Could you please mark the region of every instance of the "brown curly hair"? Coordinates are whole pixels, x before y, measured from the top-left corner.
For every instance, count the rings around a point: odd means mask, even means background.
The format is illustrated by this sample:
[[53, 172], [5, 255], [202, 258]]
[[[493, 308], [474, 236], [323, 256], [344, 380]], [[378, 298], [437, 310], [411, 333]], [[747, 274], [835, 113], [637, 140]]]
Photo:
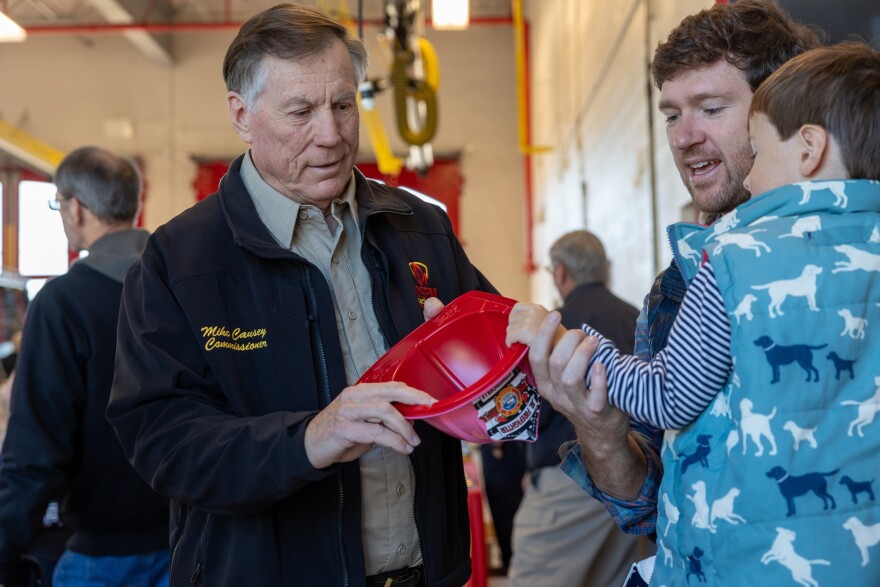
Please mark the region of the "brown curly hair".
[[810, 27], [796, 23], [771, 0], [739, 0], [731, 4], [718, 4], [685, 18], [656, 49], [651, 66], [651, 71], [655, 85], [661, 89], [664, 82], [673, 78], [680, 72], [696, 67], [711, 65], [723, 58], [745, 73], [746, 79], [753, 91], [774, 71], [791, 58], [820, 44], [819, 33]]

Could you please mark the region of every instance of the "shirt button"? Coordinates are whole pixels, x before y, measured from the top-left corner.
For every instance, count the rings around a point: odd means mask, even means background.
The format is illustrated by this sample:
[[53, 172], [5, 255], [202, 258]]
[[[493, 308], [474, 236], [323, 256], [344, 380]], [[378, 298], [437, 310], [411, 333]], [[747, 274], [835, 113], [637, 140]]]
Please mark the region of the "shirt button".
[[339, 257], [337, 256], [335, 256], [331, 258], [333, 264], [339, 264]]
[[398, 497], [399, 496], [403, 496], [406, 490], [404, 485], [403, 484], [399, 484], [396, 489]]
[[307, 219], [308, 215], [309, 214], [305, 211], [303, 210], [299, 212], [299, 217], [302, 221], [303, 220]]
[[347, 314], [350, 320], [356, 320], [357, 316], [357, 315], [353, 310], [349, 310]]
[[405, 545], [401, 544], [398, 548], [397, 551], [398, 555], [402, 556], [403, 555], [406, 553], [406, 549], [407, 550]]

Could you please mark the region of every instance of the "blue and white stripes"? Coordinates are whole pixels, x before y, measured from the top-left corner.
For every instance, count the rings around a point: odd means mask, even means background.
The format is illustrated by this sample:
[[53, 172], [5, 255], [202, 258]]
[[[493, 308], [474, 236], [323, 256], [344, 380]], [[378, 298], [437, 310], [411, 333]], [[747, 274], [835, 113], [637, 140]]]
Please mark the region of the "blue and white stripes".
[[665, 429], [679, 429], [693, 421], [704, 411], [724, 385], [733, 366], [730, 349], [731, 325], [711, 265], [705, 262], [690, 285], [670, 334], [667, 347], [658, 353], [649, 363], [633, 356], [621, 355], [613, 344], [586, 324], [583, 331], [600, 339], [600, 344], [590, 364], [599, 362], [605, 365], [608, 376], [609, 401], [632, 416], [634, 420]]

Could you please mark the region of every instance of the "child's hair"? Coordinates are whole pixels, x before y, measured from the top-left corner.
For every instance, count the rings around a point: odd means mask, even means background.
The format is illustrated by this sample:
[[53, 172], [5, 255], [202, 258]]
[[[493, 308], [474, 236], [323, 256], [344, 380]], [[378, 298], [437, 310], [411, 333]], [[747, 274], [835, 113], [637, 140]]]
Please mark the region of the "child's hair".
[[764, 113], [775, 128], [781, 140], [787, 140], [805, 124], [819, 125], [835, 139], [841, 150], [843, 161], [851, 178], [880, 180], [880, 53], [863, 43], [846, 42], [840, 44], [811, 50], [791, 59], [760, 85], [753, 97], [750, 113]]

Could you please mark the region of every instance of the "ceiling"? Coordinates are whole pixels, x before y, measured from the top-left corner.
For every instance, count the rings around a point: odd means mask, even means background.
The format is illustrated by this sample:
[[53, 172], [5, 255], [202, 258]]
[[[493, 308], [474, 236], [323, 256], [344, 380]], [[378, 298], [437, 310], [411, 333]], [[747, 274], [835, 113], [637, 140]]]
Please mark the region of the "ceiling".
[[[217, 29], [237, 30], [241, 23], [259, 11], [277, 4], [280, 0], [2, 0], [6, 13], [26, 30], [29, 36], [62, 34], [86, 36], [97, 34], [122, 34], [147, 57], [158, 63], [169, 66], [175, 63], [169, 40], [169, 34]], [[360, 9], [366, 22], [379, 23], [383, 21], [385, 0], [301, 0], [302, 4], [310, 5], [332, 14], [357, 18]], [[511, 0], [470, 0], [470, 15], [472, 20], [511, 19]], [[423, 13], [429, 15], [432, 0], [388, 0], [397, 2], [408, 1], [421, 6]]]
[[[151, 60], [165, 66], [173, 66], [175, 60], [170, 41], [170, 35], [216, 29], [237, 30], [240, 24], [256, 13], [286, 0], [0, 0], [0, 9], [21, 25], [31, 38], [43, 35], [76, 35], [82, 37], [101, 34], [122, 34], [129, 42]], [[32, 156], [36, 139], [0, 120], [0, 169], [23, 167], [48, 173], [54, 168], [52, 157]], [[511, 0], [470, 0], [471, 20], [502, 21], [511, 19]], [[328, 13], [358, 18], [359, 0], [299, 0], [303, 4], [314, 6]], [[376, 24], [383, 22], [385, 0], [361, 0], [364, 21]], [[429, 16], [432, 0], [408, 0], [420, 4], [424, 13]], [[45, 145], [37, 145], [37, 153], [45, 149]]]
[[[27, 29], [35, 26], [40, 34], [46, 34], [43, 27], [120, 23], [124, 12], [129, 22], [146, 23], [156, 25], [164, 23], [218, 23], [241, 22], [261, 10], [277, 4], [280, 0], [5, 0], [6, 13]], [[511, 17], [511, 0], [470, 0], [470, 13], [472, 18]], [[301, 4], [312, 5], [329, 12], [345, 9], [353, 16], [357, 16], [358, 0], [301, 0]], [[377, 21], [382, 20], [384, 0], [362, 0], [364, 19]], [[431, 0], [422, 0], [421, 5], [426, 13], [430, 14]]]

